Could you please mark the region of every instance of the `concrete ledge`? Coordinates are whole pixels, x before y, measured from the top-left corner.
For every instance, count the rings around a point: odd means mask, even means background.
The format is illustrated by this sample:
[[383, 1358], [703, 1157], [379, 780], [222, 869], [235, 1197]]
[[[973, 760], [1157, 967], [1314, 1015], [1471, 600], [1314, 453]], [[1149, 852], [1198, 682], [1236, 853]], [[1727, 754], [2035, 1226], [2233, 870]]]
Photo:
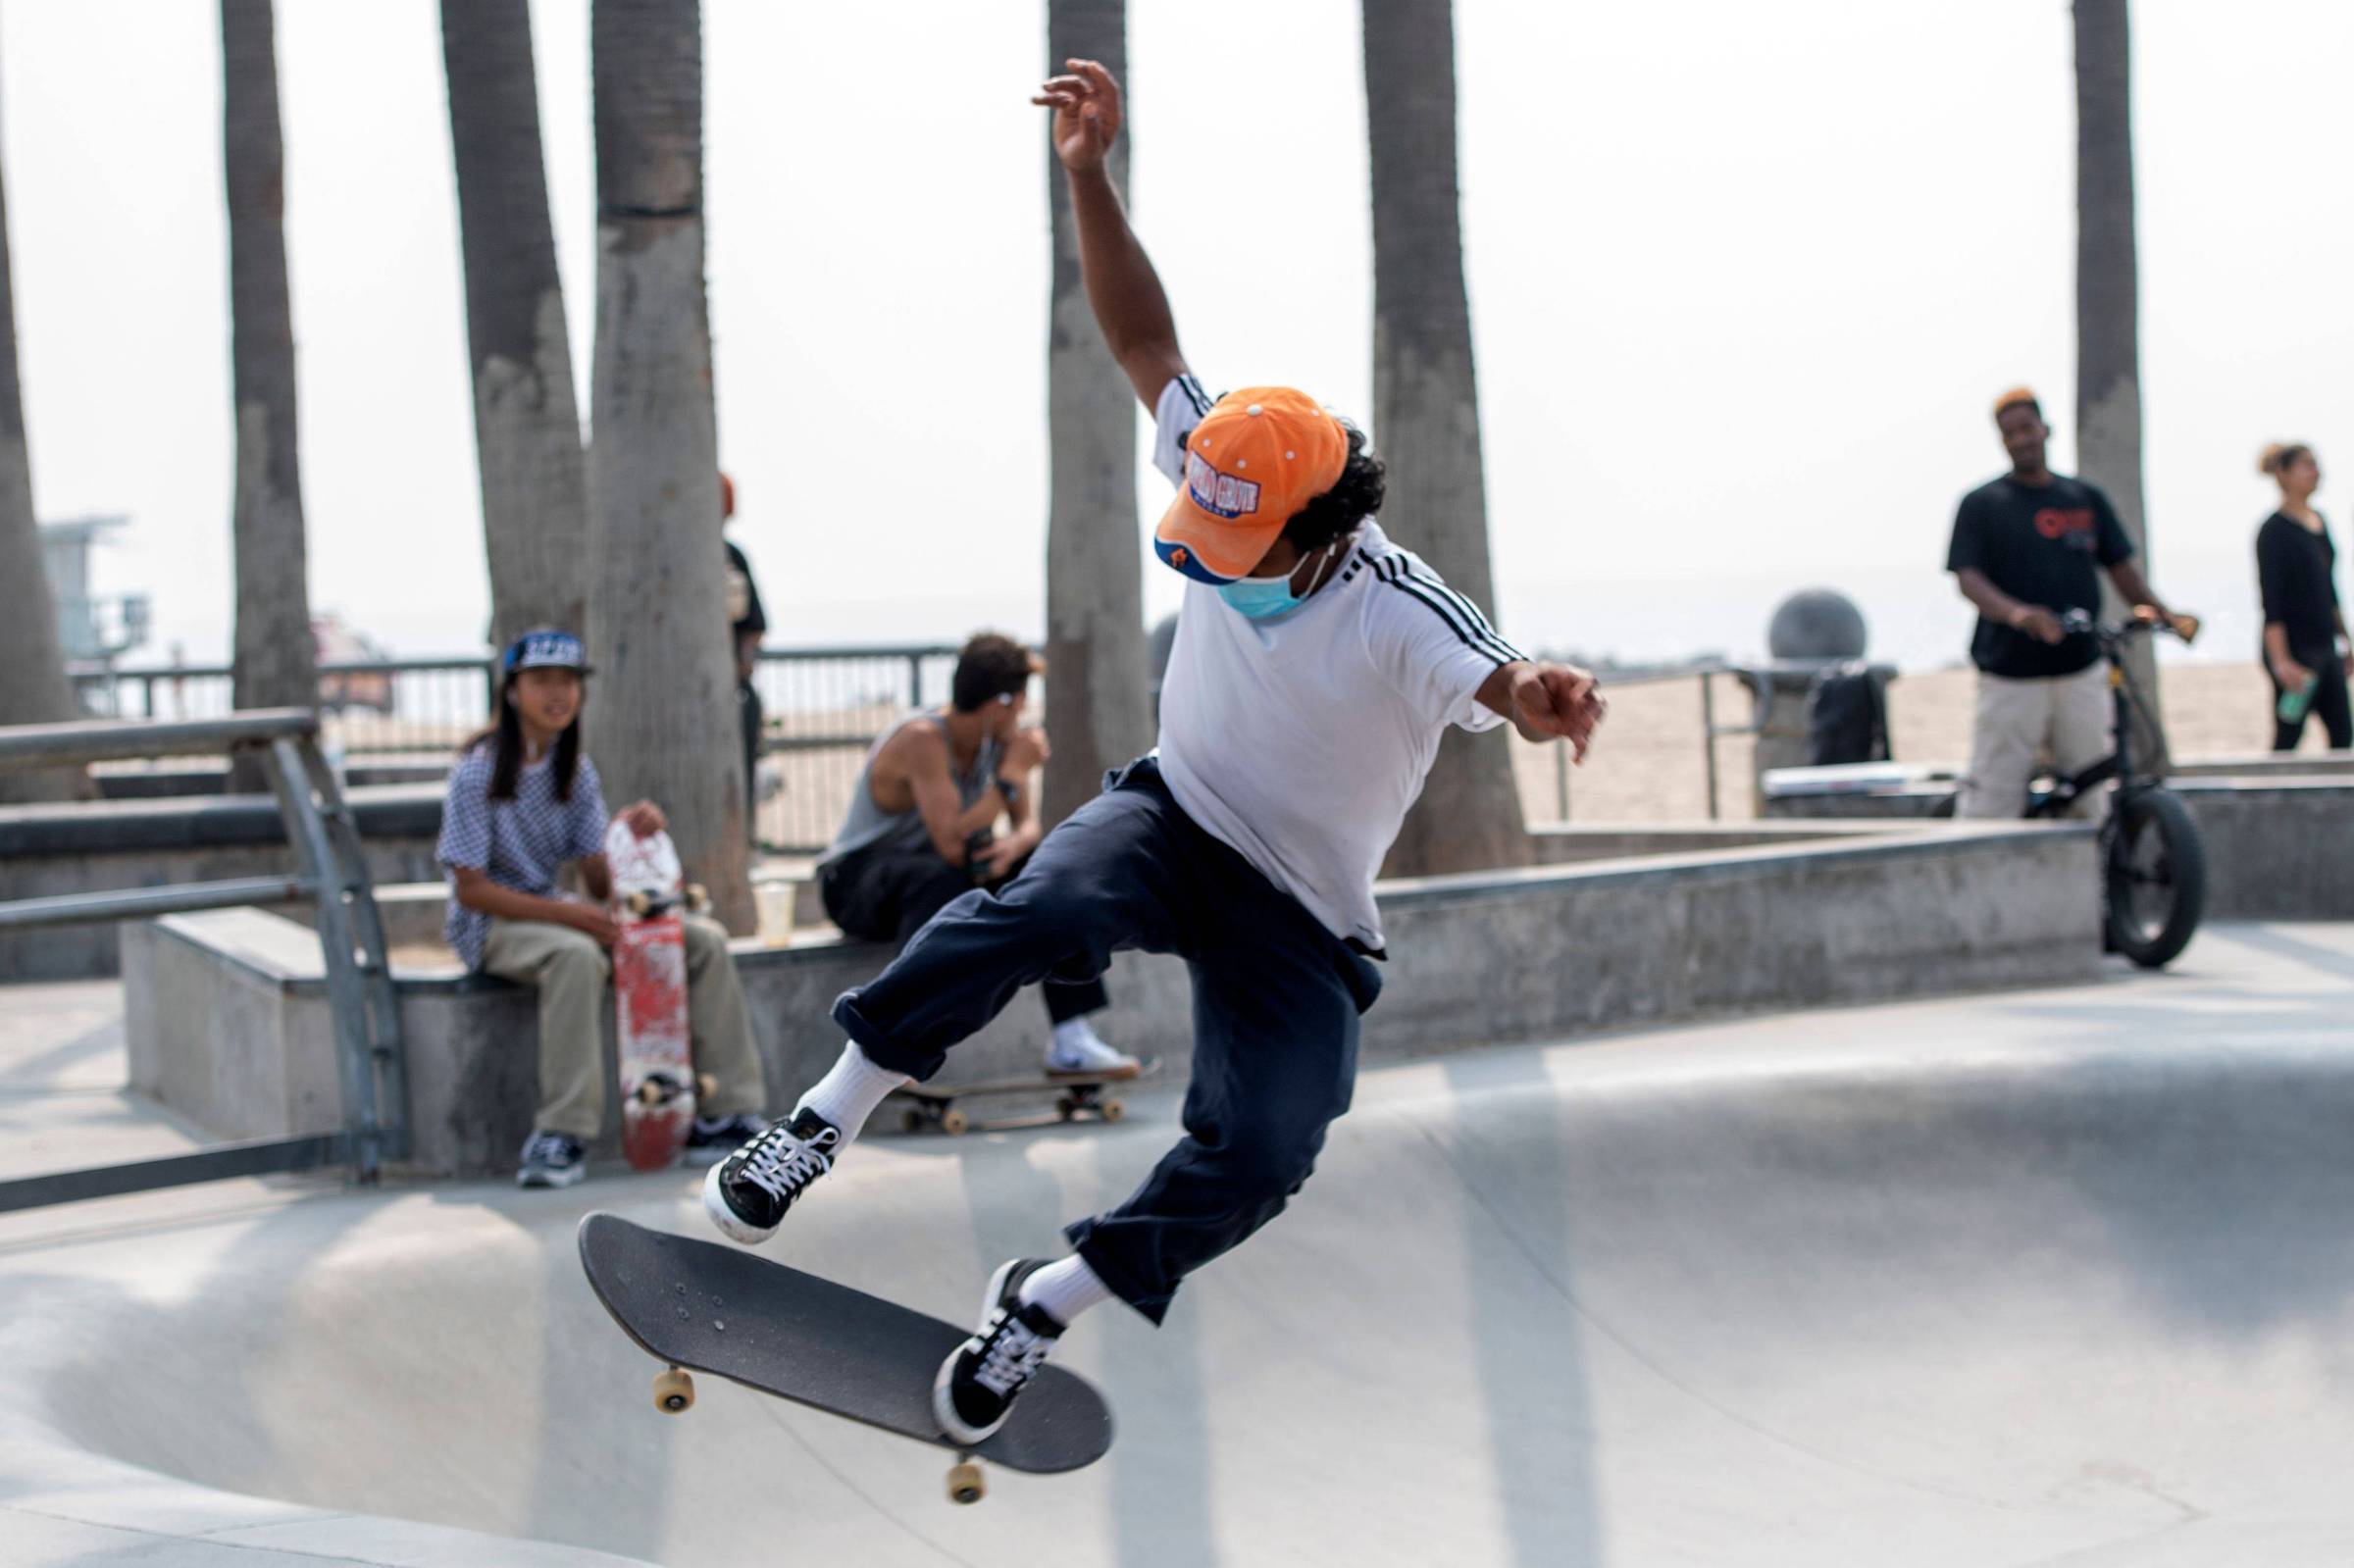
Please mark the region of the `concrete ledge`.
[[2190, 808], [2204, 838], [2209, 880], [2206, 920], [2354, 920], [2354, 776], [2337, 779], [2180, 779], [2169, 784]]
[[[2196, 765], [2177, 772], [2168, 785], [2188, 804], [2204, 839], [2209, 880], [2206, 920], [2354, 920], [2354, 768], [2315, 769], [2337, 758], [2292, 755]], [[1790, 829], [1820, 831], [1824, 818], [1884, 826], [1924, 817], [1952, 794], [1948, 786], [1922, 784], [1881, 794], [1790, 796], [1769, 801], [1769, 807]], [[2249, 769], [2246, 773], [2208, 773], [2208, 767]]]
[[1651, 825], [1546, 824], [1529, 830], [1538, 865], [1559, 865], [1636, 856], [1702, 853], [1756, 846], [1784, 846], [1919, 831], [1916, 825], [1866, 820], [1835, 819], [1819, 821], [1764, 821], [1730, 824], [1708, 822]]
[[[1859, 834], [1827, 840], [1388, 883], [1380, 896], [1392, 944], [1383, 998], [1364, 1023], [1363, 1053], [1373, 1059], [1548, 1038], [1658, 1020], [2088, 979], [2099, 962], [2094, 833], [2087, 827], [1988, 825]], [[205, 1127], [239, 1136], [316, 1130], [333, 1119], [335, 1071], [316, 940], [305, 927], [257, 910], [172, 917], [131, 929], [125, 963], [133, 1084]], [[537, 1009], [530, 991], [450, 966], [394, 969], [408, 1052], [414, 1170], [432, 1175], [509, 1169], [537, 1104]], [[890, 949], [822, 936], [779, 947], [735, 943], [773, 1100], [779, 1105], [832, 1063], [842, 1039], [828, 1018], [835, 997], [882, 969]], [[1176, 958], [1123, 953], [1107, 976], [1113, 1006], [1098, 1021], [1105, 1036], [1182, 1080], [1191, 1062], [1190, 986]], [[1040, 1002], [1023, 996], [953, 1055], [943, 1080], [964, 1082], [1035, 1070], [1048, 1031]]]

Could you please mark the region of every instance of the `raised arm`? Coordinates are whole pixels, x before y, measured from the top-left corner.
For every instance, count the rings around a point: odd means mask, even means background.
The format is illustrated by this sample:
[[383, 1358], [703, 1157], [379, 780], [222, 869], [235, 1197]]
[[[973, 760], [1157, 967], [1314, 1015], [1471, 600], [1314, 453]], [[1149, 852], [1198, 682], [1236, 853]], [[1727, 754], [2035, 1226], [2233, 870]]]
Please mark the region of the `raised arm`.
[[1147, 408], [1152, 409], [1167, 382], [1188, 371], [1179, 347], [1169, 302], [1147, 254], [1131, 228], [1106, 162], [1123, 121], [1120, 88], [1108, 71], [1096, 61], [1067, 60], [1067, 74], [1049, 78], [1032, 100], [1053, 110], [1052, 144], [1065, 173], [1078, 238], [1082, 276], [1092, 309], [1111, 352]]

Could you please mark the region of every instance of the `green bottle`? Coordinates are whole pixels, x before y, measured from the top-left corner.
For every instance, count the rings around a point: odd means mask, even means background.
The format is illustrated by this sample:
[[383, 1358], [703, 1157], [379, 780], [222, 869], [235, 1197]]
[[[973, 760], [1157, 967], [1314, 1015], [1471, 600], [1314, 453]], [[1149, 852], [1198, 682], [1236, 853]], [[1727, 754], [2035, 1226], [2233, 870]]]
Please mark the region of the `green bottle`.
[[2294, 690], [2283, 688], [2277, 700], [2276, 712], [2280, 723], [2294, 725], [2302, 722], [2310, 707], [2320, 683], [2318, 674], [2302, 687]]

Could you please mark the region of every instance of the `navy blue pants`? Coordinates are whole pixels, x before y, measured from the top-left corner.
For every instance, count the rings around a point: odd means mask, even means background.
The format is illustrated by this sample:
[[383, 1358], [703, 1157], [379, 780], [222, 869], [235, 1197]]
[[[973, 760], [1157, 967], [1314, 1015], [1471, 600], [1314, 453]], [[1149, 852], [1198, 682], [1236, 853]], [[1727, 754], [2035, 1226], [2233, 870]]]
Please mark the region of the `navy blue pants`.
[[1148, 757], [1107, 781], [1106, 790], [1049, 834], [1022, 874], [995, 891], [970, 890], [941, 910], [875, 981], [839, 998], [832, 1016], [877, 1064], [925, 1080], [938, 1070], [948, 1050], [998, 1014], [1021, 986], [1050, 976], [1075, 982], [1100, 976], [1115, 951], [1174, 953], [1187, 960], [1194, 987], [1195, 1047], [1181, 1138], [1124, 1204], [1065, 1229], [1078, 1253], [1119, 1296], [1158, 1324], [1182, 1277], [1235, 1245], [1278, 1213], [1308, 1177], [1328, 1127], [1351, 1103], [1360, 1016], [1379, 994], [1379, 973], [1292, 898], [1184, 814]]

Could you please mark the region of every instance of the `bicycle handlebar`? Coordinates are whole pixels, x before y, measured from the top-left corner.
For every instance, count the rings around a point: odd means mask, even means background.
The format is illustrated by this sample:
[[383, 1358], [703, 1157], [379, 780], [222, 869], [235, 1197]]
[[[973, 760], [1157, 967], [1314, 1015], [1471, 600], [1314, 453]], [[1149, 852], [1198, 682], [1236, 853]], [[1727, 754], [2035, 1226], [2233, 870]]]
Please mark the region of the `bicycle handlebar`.
[[2181, 618], [2191, 622], [2192, 632], [2186, 634], [2178, 626], [2169, 622], [2134, 620], [2115, 625], [2099, 623], [2089, 612], [2072, 608], [2060, 618], [2063, 632], [2073, 634], [2092, 634], [2105, 646], [2113, 645], [2134, 635], [2166, 632], [2189, 642], [2197, 628], [2196, 617]]

